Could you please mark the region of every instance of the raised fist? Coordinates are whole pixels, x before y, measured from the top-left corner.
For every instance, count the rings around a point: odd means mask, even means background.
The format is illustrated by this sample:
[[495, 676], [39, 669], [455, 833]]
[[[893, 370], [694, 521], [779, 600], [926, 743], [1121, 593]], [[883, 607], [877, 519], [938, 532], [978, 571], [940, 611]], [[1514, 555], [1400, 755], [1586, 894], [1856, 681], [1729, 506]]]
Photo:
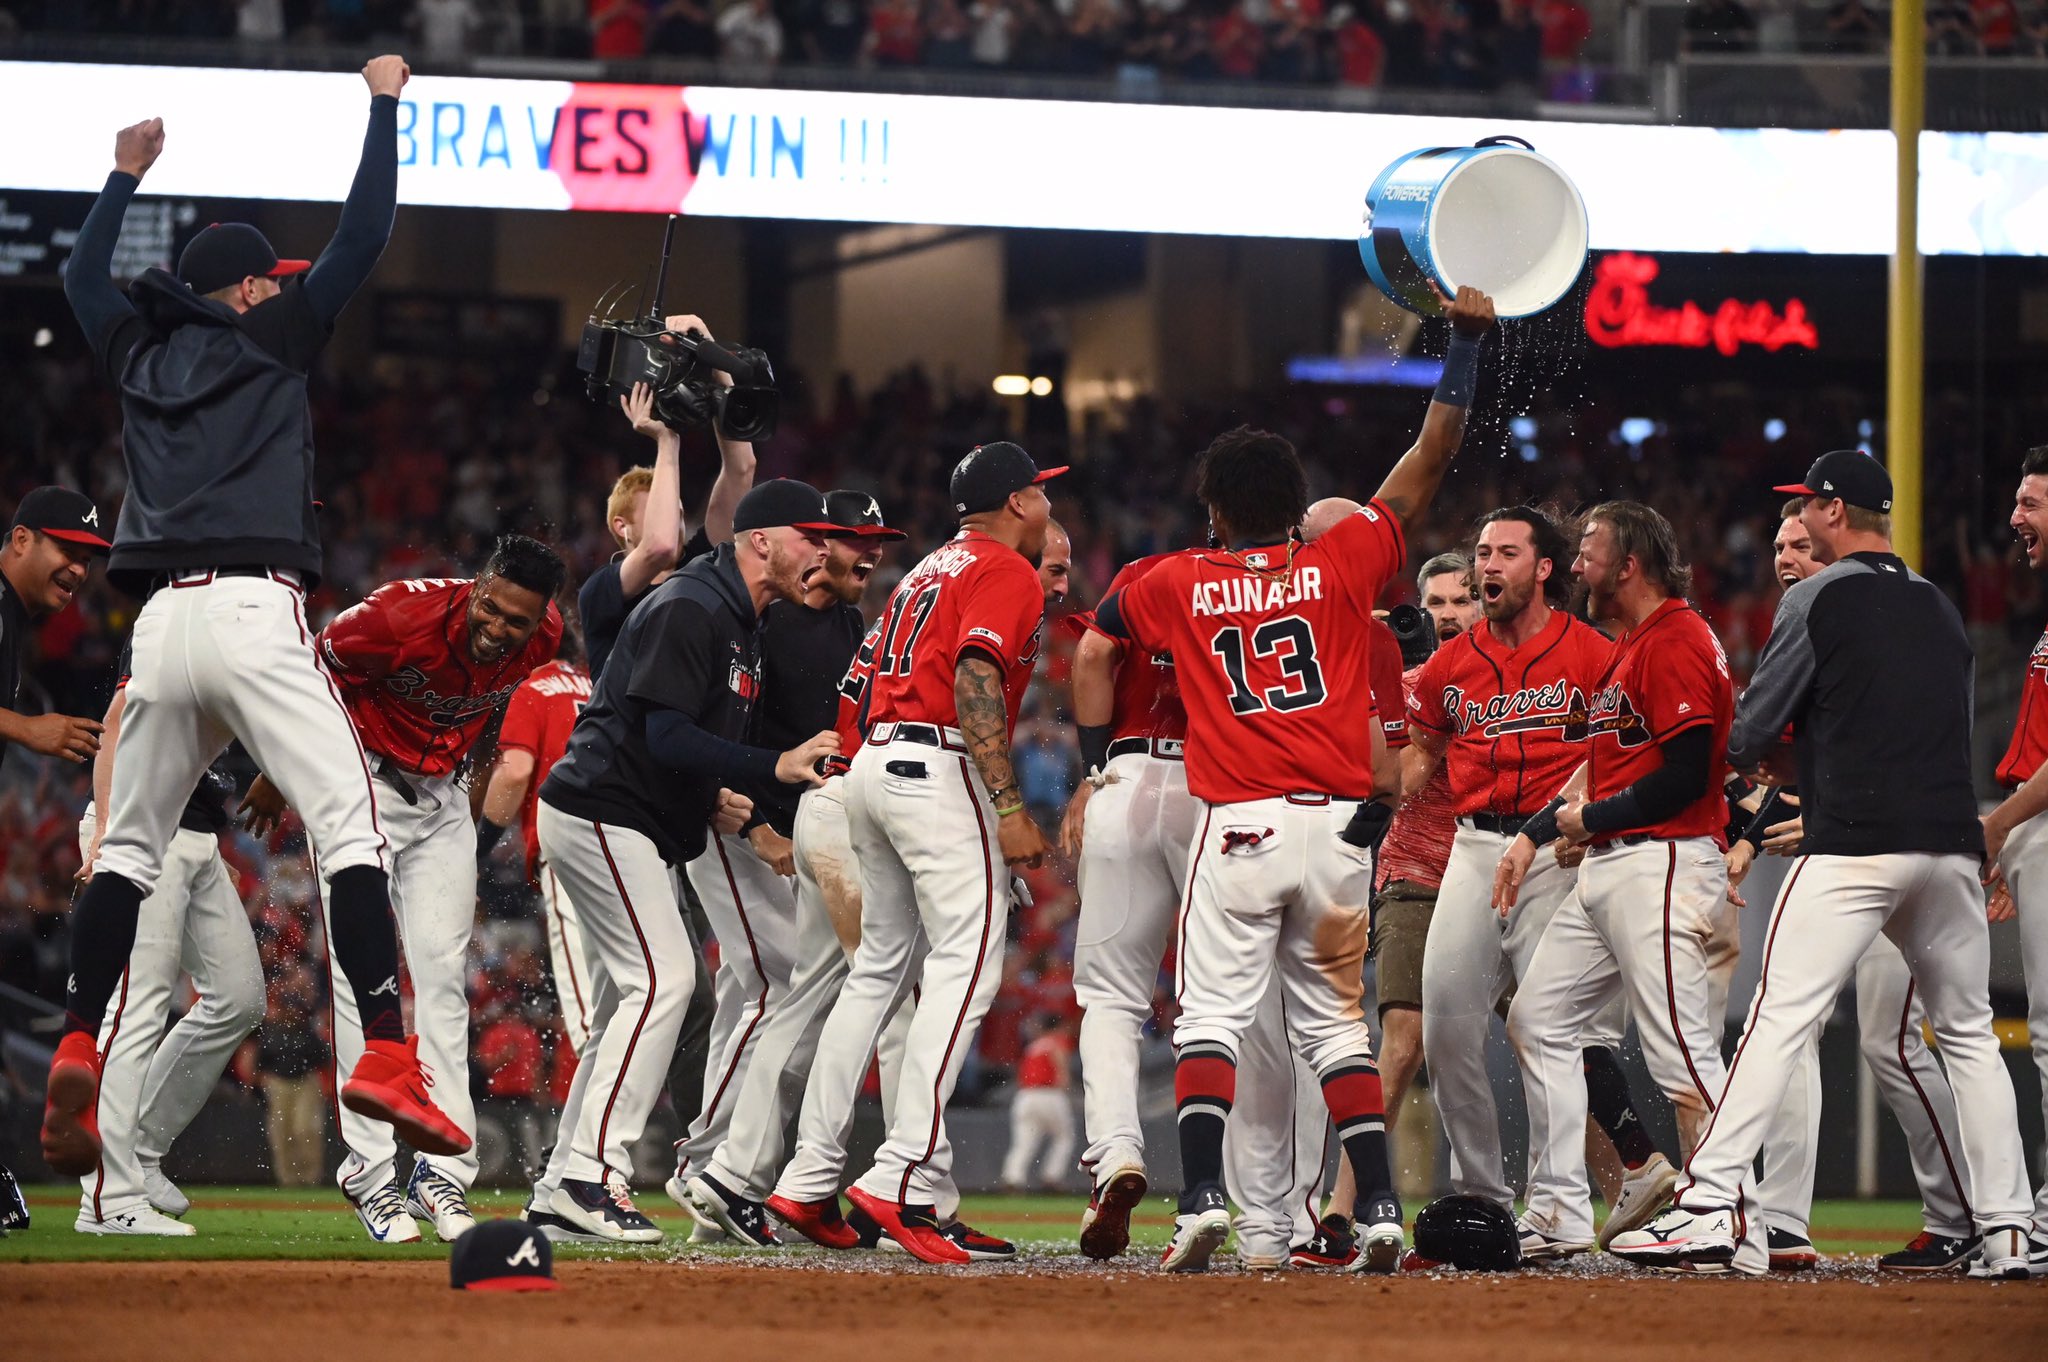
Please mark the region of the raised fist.
[[165, 139], [164, 126], [161, 118], [151, 118], [117, 132], [115, 154], [116, 169], [132, 175], [138, 179], [142, 178], [162, 153]]
[[385, 55], [371, 59], [362, 70], [362, 74], [373, 96], [386, 95], [397, 97], [409, 79], [410, 71], [404, 59], [396, 55]]

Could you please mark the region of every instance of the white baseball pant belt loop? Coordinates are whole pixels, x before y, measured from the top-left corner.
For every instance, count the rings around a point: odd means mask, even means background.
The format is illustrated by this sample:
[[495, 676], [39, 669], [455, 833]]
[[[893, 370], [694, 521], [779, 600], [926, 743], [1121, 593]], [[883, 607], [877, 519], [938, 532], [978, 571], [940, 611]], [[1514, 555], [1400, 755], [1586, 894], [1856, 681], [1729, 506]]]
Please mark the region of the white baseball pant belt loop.
[[[158, 1160], [197, 1114], [237, 1048], [263, 1018], [263, 978], [253, 932], [214, 835], [180, 827], [169, 846], [157, 885], [139, 906], [135, 945], [98, 1035], [103, 1061], [98, 1110], [103, 1152], [98, 1170], [82, 1179], [82, 1214], [101, 1221], [147, 1205], [143, 1167]], [[199, 997], [167, 1034], [164, 1029], [181, 974], [190, 973]], [[89, 847], [97, 820], [90, 809], [80, 823], [81, 854]]]
[[1975, 859], [1962, 854], [1898, 853], [1874, 856], [1806, 856], [1798, 859], [1772, 912], [1761, 976], [1721, 1101], [1676, 1190], [1680, 1203], [1694, 1209], [1736, 1207], [1739, 1218], [1756, 1219], [1758, 1210], [1743, 1183], [1796, 1050], [1824, 1020], [1840, 988], [1880, 930], [1899, 946], [1926, 1007], [1955, 1095], [1959, 1129], [1969, 1170], [1971, 1203], [1978, 1229], [2025, 1226], [2031, 1217], [2024, 1153], [2018, 1134], [2014, 1090], [1993, 1032], [1988, 990], [1989, 936]]
[[[475, 1111], [468, 1081], [469, 1038], [468, 953], [476, 912], [476, 835], [466, 791], [455, 774], [431, 776], [402, 772], [387, 758], [372, 754], [377, 815], [389, 844], [391, 905], [414, 998], [413, 1021], [421, 1062], [431, 1078], [433, 1099], [458, 1127], [475, 1138]], [[396, 1146], [391, 1127], [342, 1108], [340, 1130], [350, 1152], [336, 1176], [343, 1189], [358, 1200], [388, 1182], [411, 1175], [395, 1166]], [[337, 1087], [347, 1081], [364, 1049], [353, 990], [330, 978]], [[464, 1154], [424, 1156], [427, 1163], [465, 1189], [473, 1185], [481, 1165], [475, 1147]], [[328, 880], [320, 881], [323, 918], [332, 932]]]
[[592, 1029], [560, 1120], [555, 1153], [541, 1183], [556, 1191], [564, 1178], [592, 1182], [633, 1178], [632, 1151], [663, 1088], [695, 982], [695, 954], [671, 869], [649, 837], [631, 829], [574, 817], [541, 800], [536, 818], [541, 847], [581, 918], [594, 998]]
[[296, 573], [263, 569], [219, 569], [169, 575], [136, 615], [120, 745], [128, 759], [117, 763], [98, 869], [127, 879], [146, 894], [153, 888], [187, 796], [220, 749], [237, 736], [304, 822], [322, 877], [359, 865], [388, 868], [372, 792], [368, 760], [333, 683], [319, 662]]
[[[2039, 815], [2016, 828], [2009, 836], [1998, 859], [2015, 902], [2028, 1007], [2030, 1050], [2041, 1083], [2043, 1116], [2048, 1120], [2048, 815]], [[2033, 1208], [2035, 1232], [2048, 1236], [2048, 1173], [2044, 1175]]]
[[1500, 1000], [1525, 973], [1546, 928], [1577, 882], [1577, 870], [1560, 867], [1551, 849], [1539, 849], [1521, 888], [1516, 907], [1504, 922], [1492, 902], [1494, 874], [1501, 857], [1520, 830], [1520, 821], [1488, 816], [1460, 817], [1426, 936], [1422, 975], [1423, 1049], [1430, 1066], [1429, 1090], [1450, 1147], [1450, 1181], [1453, 1191], [1511, 1205], [1515, 1196], [1505, 1174], [1500, 1122], [1486, 1059], [1488, 1036]]
[[677, 1168], [701, 1169], [726, 1135], [763, 1026], [788, 993], [796, 955], [797, 924], [794, 880], [776, 874], [741, 836], [712, 834], [705, 853], [688, 863], [686, 871], [720, 947], [720, 961], [714, 983], [716, 1002], [702, 1108], [677, 1147]]
[[936, 743], [923, 742], [925, 725], [897, 725], [879, 741], [872, 733], [848, 773], [850, 838], [862, 871], [863, 935], [847, 990], [872, 968], [906, 989], [911, 979], [906, 967], [919, 940], [926, 951], [889, 1133], [859, 1185], [872, 1195], [903, 1204], [935, 1204], [951, 1190], [952, 1153], [943, 1114], [1001, 980], [1011, 893], [990, 798], [979, 773], [965, 753], [949, 747], [958, 734], [939, 729]]

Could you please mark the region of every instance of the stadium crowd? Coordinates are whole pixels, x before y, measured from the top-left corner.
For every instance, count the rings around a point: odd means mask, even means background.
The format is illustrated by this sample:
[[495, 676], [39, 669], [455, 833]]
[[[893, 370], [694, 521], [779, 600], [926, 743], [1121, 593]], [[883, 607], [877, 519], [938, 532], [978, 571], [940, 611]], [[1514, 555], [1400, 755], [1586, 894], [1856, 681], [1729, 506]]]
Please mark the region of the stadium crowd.
[[[309, 607], [316, 628], [385, 580], [472, 573], [495, 533], [522, 529], [559, 545], [575, 583], [614, 552], [602, 509], [614, 473], [647, 453], [613, 410], [587, 403], [574, 383], [551, 388], [482, 368], [420, 367], [336, 374], [315, 386], [329, 574]], [[1663, 404], [1588, 383], [1553, 387], [1504, 374], [1499, 401], [1482, 407], [1440, 511], [1411, 546], [1415, 561], [1455, 544], [1482, 508], [1526, 498], [1571, 509], [1611, 495], [1687, 510], [1674, 519], [1696, 573], [1695, 599], [1719, 630], [1738, 673], [1754, 662], [1777, 600], [1769, 562], [1776, 504], [1754, 489], [1833, 444], [1878, 404], [1838, 390], [1816, 390], [1794, 404], [1684, 388]], [[1296, 385], [1183, 406], [1142, 398], [1086, 421], [1076, 436], [1036, 429], [1020, 434], [1044, 460], [1074, 463], [1055, 508], [1074, 540], [1074, 591], [1057, 613], [1091, 607], [1118, 564], [1198, 537], [1184, 484], [1190, 456], [1218, 429], [1245, 420], [1286, 433], [1308, 459], [1318, 493], [1351, 491], [1407, 444], [1415, 407], [1408, 392]], [[913, 537], [885, 564], [866, 605], [878, 613], [895, 575], [951, 532], [953, 517], [939, 489], [957, 450], [1012, 432], [1013, 409], [982, 386], [958, 387], [911, 368], [871, 392], [788, 380], [783, 430], [760, 448], [760, 474], [870, 490]], [[257, 932], [270, 993], [266, 1019], [233, 1073], [266, 1093], [273, 1124], [326, 1120], [327, 970], [302, 830], [292, 820], [266, 841], [236, 829], [222, 843]], [[472, 1081], [531, 1146], [574, 1071], [545, 969], [537, 905], [509, 838], [485, 875], [470, 965]], [[8, 764], [0, 789], [0, 982], [54, 1000], [62, 996], [78, 814], [91, 795], [83, 771], [34, 758]], [[0, 511], [32, 485], [55, 480], [87, 489], [106, 508], [118, 502], [121, 472], [116, 405], [71, 348], [58, 345], [0, 377], [0, 445], [27, 453], [0, 475]], [[2018, 571], [1968, 469], [1932, 441], [1927, 569], [1963, 602], [1986, 676], [2006, 674], [2047, 613], [2034, 574]], [[1036, 1018], [1076, 1016], [1071, 967], [1076, 900], [1071, 866], [1055, 856], [1030, 878], [1036, 903], [1014, 917], [1006, 974], [961, 1092], [969, 1101], [1011, 1077]], [[135, 605], [95, 575], [74, 606], [41, 628], [23, 705], [94, 715], [103, 708]], [[1024, 794], [1041, 826], [1055, 827], [1080, 771], [1064, 692], [1073, 634], [1048, 626], [1046, 659], [1026, 702], [1015, 742]], [[707, 434], [685, 438], [684, 500], [699, 505], [718, 462]], [[1935, 398], [1933, 428], [1968, 429], [1966, 394]], [[1171, 1031], [1170, 989], [1154, 994], [1159, 1040]], [[283, 1179], [318, 1179], [285, 1151], [276, 1162]], [[1655, 404], [1662, 420], [1627, 420]]]

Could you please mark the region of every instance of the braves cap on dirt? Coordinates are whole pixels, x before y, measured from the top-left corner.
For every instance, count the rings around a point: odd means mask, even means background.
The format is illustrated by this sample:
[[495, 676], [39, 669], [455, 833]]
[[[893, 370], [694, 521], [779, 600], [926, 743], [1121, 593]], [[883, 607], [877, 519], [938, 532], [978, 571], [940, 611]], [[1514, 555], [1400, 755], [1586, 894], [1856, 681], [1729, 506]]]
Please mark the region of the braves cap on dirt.
[[756, 485], [741, 499], [734, 513], [733, 527], [735, 534], [754, 530], [787, 527], [828, 535], [841, 530], [828, 515], [823, 495], [809, 484], [791, 479], [773, 479]]
[[195, 293], [207, 294], [237, 283], [248, 277], [282, 278], [310, 269], [311, 261], [280, 259], [262, 232], [250, 225], [241, 223], [210, 224], [193, 238], [179, 258], [178, 279]]
[[19, 504], [11, 527], [25, 527], [59, 539], [86, 545], [103, 555], [110, 551], [111, 545], [102, 535], [100, 518], [92, 501], [80, 492], [60, 486], [46, 485], [30, 491]]
[[956, 466], [951, 475], [950, 490], [956, 513], [964, 515], [995, 510], [1003, 505], [1010, 495], [1034, 484], [1042, 483], [1067, 471], [1066, 465], [1040, 471], [1027, 451], [1011, 441], [996, 441], [975, 447]]
[[878, 501], [867, 493], [839, 488], [826, 494], [827, 517], [845, 534], [850, 531], [850, 536], [899, 540], [908, 538], [907, 533], [886, 526]]
[[560, 1288], [553, 1276], [551, 1244], [540, 1230], [522, 1220], [494, 1219], [480, 1222], [457, 1238], [450, 1255], [451, 1286], [455, 1289], [478, 1291], [550, 1291]]
[[1876, 459], [1856, 448], [1825, 452], [1811, 466], [1804, 483], [1776, 486], [1773, 491], [1829, 499], [1840, 499], [1849, 505], [1888, 514], [1892, 506], [1893, 487], [1888, 472]]

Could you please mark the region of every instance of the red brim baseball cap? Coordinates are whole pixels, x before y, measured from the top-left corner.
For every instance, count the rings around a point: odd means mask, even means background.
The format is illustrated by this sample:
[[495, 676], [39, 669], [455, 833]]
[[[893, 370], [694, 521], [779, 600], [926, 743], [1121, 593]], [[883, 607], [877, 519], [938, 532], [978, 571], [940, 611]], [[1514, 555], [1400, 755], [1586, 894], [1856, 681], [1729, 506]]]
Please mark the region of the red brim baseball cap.
[[109, 552], [112, 544], [96, 531], [101, 522], [93, 502], [81, 492], [57, 485], [46, 485], [32, 490], [21, 499], [12, 523], [13, 527], [25, 527], [50, 537], [87, 546], [102, 554]]
[[275, 267], [269, 271], [267, 277], [282, 278], [301, 273], [310, 269], [312, 262], [308, 260], [280, 259]]
[[83, 531], [60, 529], [50, 529], [43, 532], [52, 537], [86, 545], [102, 550], [111, 550], [110, 542], [94, 534]]
[[559, 1291], [561, 1285], [554, 1278], [529, 1275], [518, 1275], [472, 1281], [463, 1285], [460, 1289], [470, 1291], [513, 1292]]

